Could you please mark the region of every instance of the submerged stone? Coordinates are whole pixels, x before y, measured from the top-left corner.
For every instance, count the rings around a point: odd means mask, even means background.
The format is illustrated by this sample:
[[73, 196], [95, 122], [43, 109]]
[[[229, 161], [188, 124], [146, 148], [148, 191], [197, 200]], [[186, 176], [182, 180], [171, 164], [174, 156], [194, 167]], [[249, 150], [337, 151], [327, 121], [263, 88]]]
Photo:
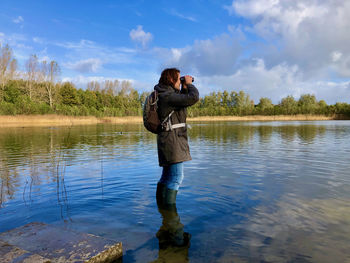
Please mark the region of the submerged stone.
[[17, 247], [9, 244], [0, 240], [0, 259], [2, 263], [22, 262], [29, 263], [47, 263], [51, 262], [50, 260], [40, 256], [40, 255], [30, 253], [30, 252]]
[[87, 262], [89, 263], [112, 262], [122, 258], [122, 243], [89, 234], [76, 232], [41, 223], [30, 223], [28, 224], [0, 234], [0, 256], [1, 262]]

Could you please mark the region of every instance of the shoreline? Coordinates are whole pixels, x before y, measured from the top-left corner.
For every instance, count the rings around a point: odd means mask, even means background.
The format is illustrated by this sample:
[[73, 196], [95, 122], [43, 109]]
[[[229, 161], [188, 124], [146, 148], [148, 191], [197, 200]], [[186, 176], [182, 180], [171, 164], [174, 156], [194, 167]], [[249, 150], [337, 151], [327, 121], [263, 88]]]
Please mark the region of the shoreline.
[[201, 117], [188, 118], [188, 121], [198, 122], [199, 121], [308, 121], [331, 120], [349, 120], [350, 118], [346, 116], [340, 115], [327, 116], [323, 115], [298, 114], [298, 115], [259, 115], [237, 116], [199, 116]]
[[[54, 115], [18, 115], [14, 116], [4, 115], [0, 115], [0, 127], [38, 127], [61, 126], [86, 125], [106, 123], [117, 124], [137, 124], [143, 122], [142, 116], [112, 117], [104, 117], [100, 118], [92, 116], [74, 116], [58, 115], [52, 114]], [[307, 121], [330, 120], [349, 120], [350, 118], [346, 116], [336, 115], [332, 116], [316, 115], [279, 115], [273, 116], [254, 115], [250, 116], [204, 116], [187, 118], [188, 122], [195, 122], [230, 121]]]

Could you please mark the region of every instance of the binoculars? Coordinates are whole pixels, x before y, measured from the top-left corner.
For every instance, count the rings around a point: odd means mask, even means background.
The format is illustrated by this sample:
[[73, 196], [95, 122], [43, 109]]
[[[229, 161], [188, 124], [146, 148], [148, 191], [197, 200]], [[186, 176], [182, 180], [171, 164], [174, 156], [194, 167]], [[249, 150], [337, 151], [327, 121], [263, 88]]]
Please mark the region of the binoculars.
[[[185, 77], [180, 77], [181, 84], [182, 83], [186, 82], [185, 81]], [[192, 77], [192, 82], [194, 82], [194, 77]]]

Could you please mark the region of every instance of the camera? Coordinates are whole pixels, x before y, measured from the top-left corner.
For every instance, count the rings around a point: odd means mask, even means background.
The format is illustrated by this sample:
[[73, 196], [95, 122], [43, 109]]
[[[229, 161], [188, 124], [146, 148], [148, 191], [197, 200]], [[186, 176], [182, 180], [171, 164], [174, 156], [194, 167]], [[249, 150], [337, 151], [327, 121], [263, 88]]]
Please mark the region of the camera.
[[[186, 82], [185, 81], [185, 77], [180, 77], [181, 84], [182, 83]], [[192, 82], [194, 82], [194, 77], [192, 77]]]

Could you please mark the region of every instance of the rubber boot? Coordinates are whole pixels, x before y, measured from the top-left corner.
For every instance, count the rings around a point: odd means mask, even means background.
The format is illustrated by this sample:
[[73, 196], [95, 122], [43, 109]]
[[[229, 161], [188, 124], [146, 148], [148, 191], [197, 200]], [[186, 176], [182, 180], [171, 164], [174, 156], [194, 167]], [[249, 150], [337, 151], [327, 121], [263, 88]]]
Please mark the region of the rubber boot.
[[164, 203], [170, 205], [176, 204], [177, 190], [173, 190], [173, 189], [166, 188], [166, 191]]
[[170, 189], [166, 187], [167, 186], [161, 183], [158, 183], [157, 185], [156, 196], [157, 204], [160, 205], [165, 205], [176, 204], [176, 202], [177, 190]]
[[162, 184], [163, 183], [158, 183], [157, 186], [156, 194], [156, 198], [158, 206], [160, 206], [164, 204], [165, 196], [166, 198], [166, 185]]

